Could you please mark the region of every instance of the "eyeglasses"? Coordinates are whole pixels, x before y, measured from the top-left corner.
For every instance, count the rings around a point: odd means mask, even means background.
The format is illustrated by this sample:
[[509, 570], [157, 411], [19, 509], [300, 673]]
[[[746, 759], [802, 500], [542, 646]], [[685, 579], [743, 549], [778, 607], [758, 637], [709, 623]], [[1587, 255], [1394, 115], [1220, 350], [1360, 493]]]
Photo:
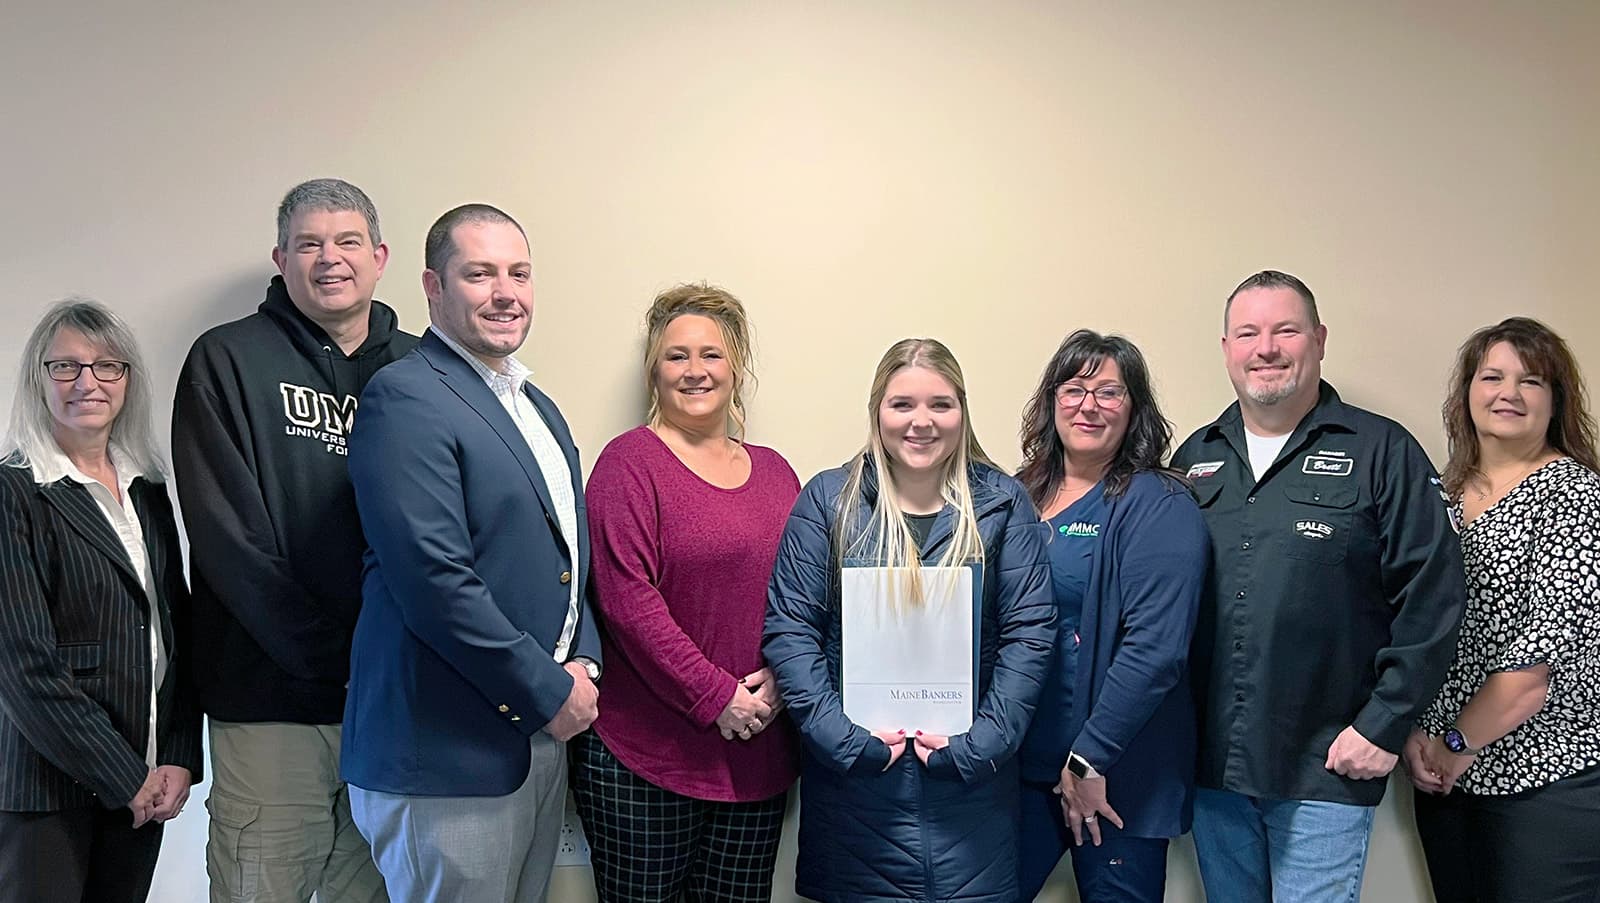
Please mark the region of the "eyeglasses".
[[1122, 406], [1127, 397], [1127, 390], [1125, 386], [1115, 385], [1106, 385], [1098, 387], [1091, 391], [1080, 385], [1062, 384], [1055, 389], [1055, 399], [1058, 406], [1067, 409], [1080, 407], [1090, 395], [1094, 396], [1097, 408], [1115, 410]]
[[130, 369], [130, 364], [124, 361], [110, 360], [103, 360], [86, 363], [70, 360], [44, 361], [44, 366], [48, 375], [53, 381], [65, 383], [76, 382], [84, 368], [89, 368], [97, 380], [103, 382], [117, 382], [124, 378]]

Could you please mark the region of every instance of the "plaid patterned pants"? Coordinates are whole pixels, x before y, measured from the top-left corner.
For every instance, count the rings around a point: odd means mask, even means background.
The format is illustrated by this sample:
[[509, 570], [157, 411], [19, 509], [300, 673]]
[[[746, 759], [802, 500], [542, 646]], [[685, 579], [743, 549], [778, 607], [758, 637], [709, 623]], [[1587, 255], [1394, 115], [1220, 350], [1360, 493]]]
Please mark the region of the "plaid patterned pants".
[[768, 800], [729, 803], [692, 799], [655, 786], [630, 772], [591, 730], [571, 740], [571, 786], [590, 846], [597, 893], [601, 903], [764, 903], [769, 902], [787, 795], [781, 794]]

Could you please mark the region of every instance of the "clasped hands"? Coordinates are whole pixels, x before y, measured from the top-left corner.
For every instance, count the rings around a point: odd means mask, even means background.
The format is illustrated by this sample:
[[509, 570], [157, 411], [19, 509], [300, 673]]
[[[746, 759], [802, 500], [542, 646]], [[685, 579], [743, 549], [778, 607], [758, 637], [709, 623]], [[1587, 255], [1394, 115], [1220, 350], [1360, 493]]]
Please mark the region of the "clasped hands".
[[165, 822], [177, 816], [182, 810], [190, 795], [191, 774], [188, 769], [173, 765], [163, 765], [150, 770], [143, 784], [127, 805], [133, 816], [133, 827], [138, 828], [150, 822]]
[[1403, 749], [1403, 753], [1407, 771], [1414, 787], [1421, 791], [1438, 795], [1449, 794], [1456, 782], [1475, 760], [1476, 755], [1453, 753], [1445, 746], [1441, 737], [1431, 736], [1420, 730], [1413, 730]]
[[896, 731], [879, 730], [871, 732], [873, 736], [890, 748], [890, 758], [883, 770], [888, 771], [906, 751], [905, 740], [914, 739], [912, 746], [914, 754], [926, 768], [932, 753], [949, 745], [949, 736], [926, 733], [917, 731], [909, 738], [904, 728]]
[[716, 720], [716, 725], [725, 740], [749, 740], [768, 727], [785, 706], [779, 693], [774, 673], [768, 668], [763, 668], [739, 679], [734, 695]]
[[573, 679], [573, 685], [564, 704], [542, 729], [558, 741], [570, 740], [587, 729], [598, 717], [598, 688], [589, 678], [586, 670], [580, 662], [570, 661], [562, 666]]

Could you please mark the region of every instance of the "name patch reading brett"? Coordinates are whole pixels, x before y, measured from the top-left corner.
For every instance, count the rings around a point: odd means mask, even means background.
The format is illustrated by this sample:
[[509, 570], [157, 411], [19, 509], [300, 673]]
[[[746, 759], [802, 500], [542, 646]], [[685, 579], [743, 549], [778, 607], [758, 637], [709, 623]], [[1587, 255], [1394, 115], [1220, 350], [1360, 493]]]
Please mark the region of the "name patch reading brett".
[[1354, 460], [1348, 458], [1344, 458], [1315, 454], [1305, 456], [1302, 465], [1302, 472], [1306, 474], [1348, 477], [1353, 471]]

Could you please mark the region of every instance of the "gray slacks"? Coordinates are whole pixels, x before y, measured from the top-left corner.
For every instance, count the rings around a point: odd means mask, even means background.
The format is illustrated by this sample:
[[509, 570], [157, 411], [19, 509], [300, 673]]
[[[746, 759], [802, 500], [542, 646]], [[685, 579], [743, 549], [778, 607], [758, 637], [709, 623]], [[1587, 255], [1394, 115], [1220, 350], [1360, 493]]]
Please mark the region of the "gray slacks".
[[408, 903], [544, 903], [559, 843], [567, 789], [566, 745], [539, 731], [532, 737], [530, 771], [523, 784], [511, 794], [497, 797], [439, 797], [392, 794], [349, 786], [351, 807], [356, 826], [369, 843], [391, 899]]

